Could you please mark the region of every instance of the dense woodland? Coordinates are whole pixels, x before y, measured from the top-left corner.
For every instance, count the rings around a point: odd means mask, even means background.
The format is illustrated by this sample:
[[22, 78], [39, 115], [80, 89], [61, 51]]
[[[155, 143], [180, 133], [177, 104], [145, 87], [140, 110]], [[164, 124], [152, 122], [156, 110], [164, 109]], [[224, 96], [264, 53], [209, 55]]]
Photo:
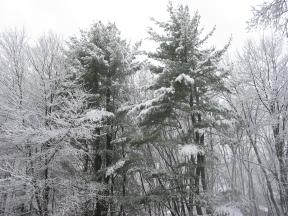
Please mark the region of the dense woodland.
[[286, 0], [273, 0], [254, 8], [247, 26], [252, 30], [258, 29], [261, 36], [249, 40], [235, 53], [228, 52], [231, 41], [219, 49], [209, 42], [215, 29], [203, 29], [199, 12], [193, 12], [185, 5], [176, 6], [171, 3], [167, 6], [168, 20], [161, 21], [155, 20], [149, 29], [150, 40], [158, 46], [154, 51], [144, 51], [140, 43], [133, 44], [124, 39], [114, 23], [96, 22], [78, 36], [65, 41], [53, 33], [46, 33], [36, 41], [32, 41], [25, 31], [13, 29], [0, 33], [0, 215], [64, 216], [190, 216], [203, 215], [226, 216], [288, 216], [288, 62], [287, 43], [288, 9]]

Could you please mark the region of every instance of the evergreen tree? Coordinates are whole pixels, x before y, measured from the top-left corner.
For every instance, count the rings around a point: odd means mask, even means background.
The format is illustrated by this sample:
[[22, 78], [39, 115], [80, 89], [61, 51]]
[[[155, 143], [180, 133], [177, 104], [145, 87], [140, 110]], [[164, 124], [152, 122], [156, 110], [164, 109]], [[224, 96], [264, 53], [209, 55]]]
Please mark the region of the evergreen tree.
[[[207, 188], [206, 172], [205, 168], [206, 164], [205, 141], [204, 143], [205, 129], [213, 127], [214, 123], [223, 115], [222, 110], [214, 97], [219, 93], [226, 91], [223, 80], [225, 73], [219, 69], [218, 64], [227, 48], [228, 44], [221, 51], [214, 48], [205, 48], [205, 44], [214, 31], [214, 29], [206, 35], [203, 36], [203, 30], [200, 25], [200, 16], [197, 11], [191, 18], [188, 6], [180, 6], [175, 9], [171, 3], [168, 7], [169, 17], [169, 21], [165, 22], [161, 22], [154, 20], [155, 24], [163, 31], [159, 33], [150, 28], [149, 32], [152, 40], [156, 42], [159, 46], [156, 52], [148, 55], [158, 63], [151, 66], [152, 72], [158, 76], [155, 82], [150, 89], [154, 91], [155, 97], [135, 107], [134, 111], [139, 111], [138, 120], [143, 130], [144, 138], [147, 142], [152, 144], [156, 150], [160, 147], [159, 158], [163, 154], [169, 162], [164, 161], [164, 167], [169, 168], [165, 178], [157, 176], [158, 182], [162, 190], [164, 190], [163, 197], [167, 202], [172, 215], [181, 215], [192, 214], [194, 205], [196, 205], [197, 214], [202, 215], [201, 191], [206, 192]], [[207, 213], [211, 213], [211, 209], [207, 208]], [[166, 184], [161, 185], [164, 181]]]
[[[125, 81], [127, 76], [137, 69], [137, 64], [134, 64], [135, 55], [137, 48], [131, 49], [130, 45], [125, 40], [121, 39], [120, 32], [114, 24], [109, 23], [105, 26], [102, 22], [98, 22], [93, 25], [89, 31], [85, 32], [83, 31], [80, 38], [72, 38], [70, 46], [70, 56], [73, 61], [74, 67], [82, 72], [82, 79], [86, 88], [93, 95], [90, 99], [90, 108], [100, 110], [104, 118], [97, 118], [95, 122], [95, 139], [90, 141], [90, 145], [86, 148], [92, 155], [93, 161], [87, 161], [87, 168], [91, 162], [95, 180], [106, 184], [109, 188], [104, 195], [105, 200], [98, 200], [94, 215], [107, 215], [108, 211], [108, 203], [110, 203], [110, 212], [113, 207], [112, 201], [107, 203], [108, 196], [113, 196], [115, 188], [113, 186], [113, 175], [108, 175], [109, 168], [121, 158], [122, 153], [115, 144], [115, 139], [120, 137], [123, 130], [117, 121], [117, 110], [125, 100], [123, 93], [125, 89]], [[95, 113], [98, 117], [99, 112]]]

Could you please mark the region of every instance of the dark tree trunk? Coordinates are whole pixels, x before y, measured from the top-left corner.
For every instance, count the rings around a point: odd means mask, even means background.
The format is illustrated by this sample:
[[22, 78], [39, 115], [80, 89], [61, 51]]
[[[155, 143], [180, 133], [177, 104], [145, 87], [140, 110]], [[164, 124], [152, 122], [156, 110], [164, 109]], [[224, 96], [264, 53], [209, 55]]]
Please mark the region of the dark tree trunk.
[[[287, 169], [285, 161], [285, 157], [284, 148], [285, 144], [284, 140], [281, 136], [280, 131], [280, 124], [278, 123], [277, 125], [273, 127], [273, 133], [275, 141], [275, 145], [276, 153], [278, 160], [279, 164], [280, 184], [280, 204], [283, 211], [284, 212], [286, 212], [288, 208], [288, 188], [287, 183], [288, 185], [287, 176]], [[285, 129], [284, 127], [283, 125], [283, 129]]]
[[[99, 170], [101, 169], [103, 161], [101, 154], [99, 153], [100, 149], [100, 128], [96, 128], [95, 131], [97, 137], [94, 142], [94, 155], [93, 168], [95, 177], [97, 181], [102, 182], [104, 178], [105, 177], [101, 174], [100, 176]], [[98, 199], [96, 204], [96, 208], [94, 212], [94, 216], [103, 216], [107, 215], [107, 206], [105, 203]]]
[[44, 175], [45, 183], [43, 195], [43, 216], [48, 216], [49, 214], [49, 208], [48, 210], [49, 203], [49, 199], [50, 187], [48, 181], [49, 174], [48, 169], [48, 164], [46, 161], [45, 164], [46, 167], [44, 171]]

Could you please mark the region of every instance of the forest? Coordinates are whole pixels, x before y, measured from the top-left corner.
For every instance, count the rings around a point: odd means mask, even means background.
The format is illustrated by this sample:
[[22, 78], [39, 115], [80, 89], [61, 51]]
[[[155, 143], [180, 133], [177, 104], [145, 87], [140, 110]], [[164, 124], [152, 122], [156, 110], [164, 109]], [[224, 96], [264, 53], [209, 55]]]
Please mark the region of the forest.
[[72, 36], [65, 41], [56, 33], [47, 33], [32, 42], [26, 31], [14, 28], [0, 32], [0, 215], [7, 216], [195, 216], [199, 215], [214, 216], [288, 216], [288, 58], [287, 47], [288, 23], [288, 0], [270, 0], [253, 8], [246, 28], [263, 32], [258, 37], [248, 39], [234, 55], [229, 50], [233, 40], [229, 40], [220, 50], [209, 42], [216, 28], [206, 29], [199, 12], [194, 12], [187, 6], [171, 2], [166, 6], [169, 19], [161, 21], [152, 18], [152, 24], [148, 30], [149, 40], [155, 44], [155, 50], [144, 51], [141, 42], [133, 43], [124, 38], [115, 23], [96, 21], [86, 30], [81, 30], [78, 36]]

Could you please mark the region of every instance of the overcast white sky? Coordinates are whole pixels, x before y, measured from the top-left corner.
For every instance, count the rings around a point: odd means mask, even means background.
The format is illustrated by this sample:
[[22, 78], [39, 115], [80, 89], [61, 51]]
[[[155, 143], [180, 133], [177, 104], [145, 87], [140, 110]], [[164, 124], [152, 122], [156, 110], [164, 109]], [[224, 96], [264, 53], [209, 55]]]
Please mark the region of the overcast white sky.
[[[115, 22], [118, 27], [121, 31], [123, 36], [134, 41], [147, 37], [146, 31], [148, 26], [152, 24], [148, 17], [154, 17], [163, 21], [167, 18], [166, 7], [168, 0], [0, 0], [0, 30], [11, 27], [25, 27], [30, 36], [34, 38], [50, 30], [54, 31], [66, 37], [77, 33], [81, 29], [88, 28], [91, 23], [98, 20]], [[234, 45], [239, 43], [245, 39], [246, 35], [246, 22], [251, 16], [251, 6], [261, 3], [264, 0], [175, 0], [171, 2], [175, 5], [179, 3], [188, 4], [192, 11], [198, 9], [202, 18], [202, 24], [207, 30], [216, 24], [216, 32], [212, 41], [215, 45], [220, 46], [224, 44], [232, 34]]]

